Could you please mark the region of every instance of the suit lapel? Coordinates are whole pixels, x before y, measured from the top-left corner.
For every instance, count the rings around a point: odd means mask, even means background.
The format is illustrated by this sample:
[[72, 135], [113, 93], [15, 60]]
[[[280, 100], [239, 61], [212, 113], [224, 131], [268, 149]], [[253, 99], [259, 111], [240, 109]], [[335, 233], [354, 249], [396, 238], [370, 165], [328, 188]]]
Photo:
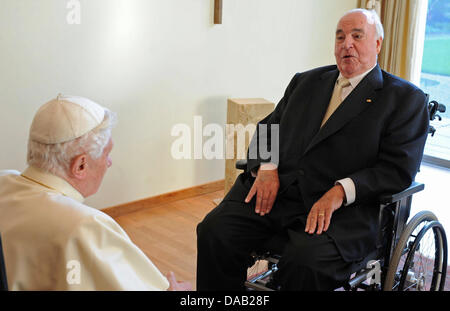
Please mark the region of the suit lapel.
[[[320, 77], [319, 81], [315, 81], [314, 86], [311, 92], [305, 110], [299, 113], [300, 119], [298, 123], [299, 129], [301, 128], [304, 134], [302, 135], [304, 139], [301, 145], [301, 154], [303, 154], [310, 143], [319, 130], [324, 115], [329, 104], [336, 80], [340, 72], [336, 69], [324, 73]], [[308, 126], [303, 126], [308, 123]]]
[[[321, 129], [318, 130], [315, 125], [316, 134], [312, 139], [308, 146], [305, 150], [304, 154], [328, 137], [336, 132], [372, 104], [374, 103], [376, 92], [374, 92], [382, 87], [383, 83], [382, 72], [378, 64], [357, 86], [347, 97], [331, 116]], [[319, 127], [328, 105], [330, 100], [329, 98], [325, 105], [325, 110], [320, 111], [320, 116]], [[330, 97], [333, 90], [332, 88], [327, 95]], [[327, 89], [323, 88], [321, 92], [326, 92]], [[337, 79], [337, 75], [334, 73], [335, 78], [333, 82]], [[317, 113], [314, 117], [317, 118]], [[328, 81], [326, 85], [328, 88]], [[325, 73], [325, 75], [330, 73]]]

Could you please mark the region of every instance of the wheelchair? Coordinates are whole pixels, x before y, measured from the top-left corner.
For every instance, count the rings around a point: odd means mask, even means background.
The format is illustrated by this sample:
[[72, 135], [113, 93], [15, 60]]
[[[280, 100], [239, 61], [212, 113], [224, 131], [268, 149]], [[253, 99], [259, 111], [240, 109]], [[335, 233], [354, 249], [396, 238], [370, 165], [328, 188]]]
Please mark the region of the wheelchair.
[[[367, 255], [360, 265], [361, 269], [353, 273], [349, 280], [340, 287], [347, 291], [365, 290], [370, 291], [443, 291], [445, 286], [447, 269], [447, 241], [444, 228], [435, 215], [429, 211], [421, 211], [409, 219], [413, 195], [424, 189], [424, 184], [413, 182], [409, 187], [399, 193], [380, 196], [377, 200], [380, 206], [379, 219], [379, 229], [375, 251]], [[245, 283], [246, 290], [267, 291], [278, 290], [273, 277], [278, 269], [277, 265], [280, 258], [284, 238], [280, 236], [275, 236], [263, 245], [264, 253], [252, 253], [253, 260], [249, 267], [254, 266], [259, 262], [265, 262], [268, 266], [263, 271], [249, 277]], [[445, 112], [445, 106], [433, 101], [428, 103], [428, 108], [430, 115], [430, 121], [440, 117], [436, 112]], [[236, 164], [237, 169], [246, 170], [246, 160], [239, 160]], [[430, 125], [429, 134], [434, 135], [435, 129]]]

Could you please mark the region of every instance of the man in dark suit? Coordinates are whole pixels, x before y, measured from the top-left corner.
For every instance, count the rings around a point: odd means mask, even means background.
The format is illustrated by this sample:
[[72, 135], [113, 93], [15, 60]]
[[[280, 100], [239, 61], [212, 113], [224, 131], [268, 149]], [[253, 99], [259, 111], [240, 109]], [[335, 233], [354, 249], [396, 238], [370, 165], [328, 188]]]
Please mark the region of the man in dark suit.
[[[276, 125], [279, 131], [279, 161], [257, 157], [248, 159], [247, 171], [241, 174], [220, 205], [210, 212], [197, 227], [198, 241], [197, 290], [238, 290], [243, 288], [249, 255], [276, 234], [283, 233], [286, 238], [276, 278], [281, 290], [331, 290], [339, 286], [361, 265], [363, 258], [375, 249], [379, 209], [374, 199], [381, 194], [401, 191], [413, 181], [420, 164], [428, 129], [428, 114], [425, 95], [420, 89], [405, 81], [381, 70], [377, 62], [384, 34], [381, 23], [375, 12], [360, 9], [350, 11], [342, 17], [337, 26], [335, 45], [336, 66], [326, 66], [295, 75], [273, 113], [259, 123], [270, 128]], [[270, 138], [257, 132], [254, 138], [268, 143], [270, 149]]]

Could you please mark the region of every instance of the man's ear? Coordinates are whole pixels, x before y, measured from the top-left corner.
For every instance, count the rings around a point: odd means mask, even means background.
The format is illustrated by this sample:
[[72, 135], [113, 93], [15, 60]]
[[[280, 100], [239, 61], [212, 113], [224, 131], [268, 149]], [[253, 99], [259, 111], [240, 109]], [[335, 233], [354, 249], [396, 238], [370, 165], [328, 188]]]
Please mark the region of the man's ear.
[[377, 56], [381, 51], [383, 40], [380, 36], [377, 41]]
[[72, 160], [70, 170], [74, 178], [79, 179], [83, 179], [86, 177], [87, 173], [87, 156], [86, 154], [82, 154], [77, 156]]

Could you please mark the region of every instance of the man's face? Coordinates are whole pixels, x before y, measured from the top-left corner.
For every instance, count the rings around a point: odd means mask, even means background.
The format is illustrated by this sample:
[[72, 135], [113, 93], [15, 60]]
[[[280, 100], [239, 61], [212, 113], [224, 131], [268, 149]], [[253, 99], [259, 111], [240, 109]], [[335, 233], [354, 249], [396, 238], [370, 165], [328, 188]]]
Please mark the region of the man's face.
[[110, 153], [113, 147], [113, 142], [111, 138], [108, 143], [104, 149], [102, 155], [97, 159], [93, 159], [88, 156], [88, 161], [87, 163], [89, 168], [87, 172], [89, 176], [88, 176], [87, 180], [89, 181], [88, 192], [87, 196], [94, 194], [98, 191], [104, 176], [108, 168], [112, 165], [112, 161], [110, 157]]
[[345, 78], [350, 78], [361, 74], [365, 72], [375, 65], [377, 61], [377, 56], [381, 49], [382, 39], [377, 37], [375, 24], [368, 24], [366, 15], [360, 12], [353, 12], [342, 17], [337, 26], [335, 44], [335, 56], [338, 68]]

